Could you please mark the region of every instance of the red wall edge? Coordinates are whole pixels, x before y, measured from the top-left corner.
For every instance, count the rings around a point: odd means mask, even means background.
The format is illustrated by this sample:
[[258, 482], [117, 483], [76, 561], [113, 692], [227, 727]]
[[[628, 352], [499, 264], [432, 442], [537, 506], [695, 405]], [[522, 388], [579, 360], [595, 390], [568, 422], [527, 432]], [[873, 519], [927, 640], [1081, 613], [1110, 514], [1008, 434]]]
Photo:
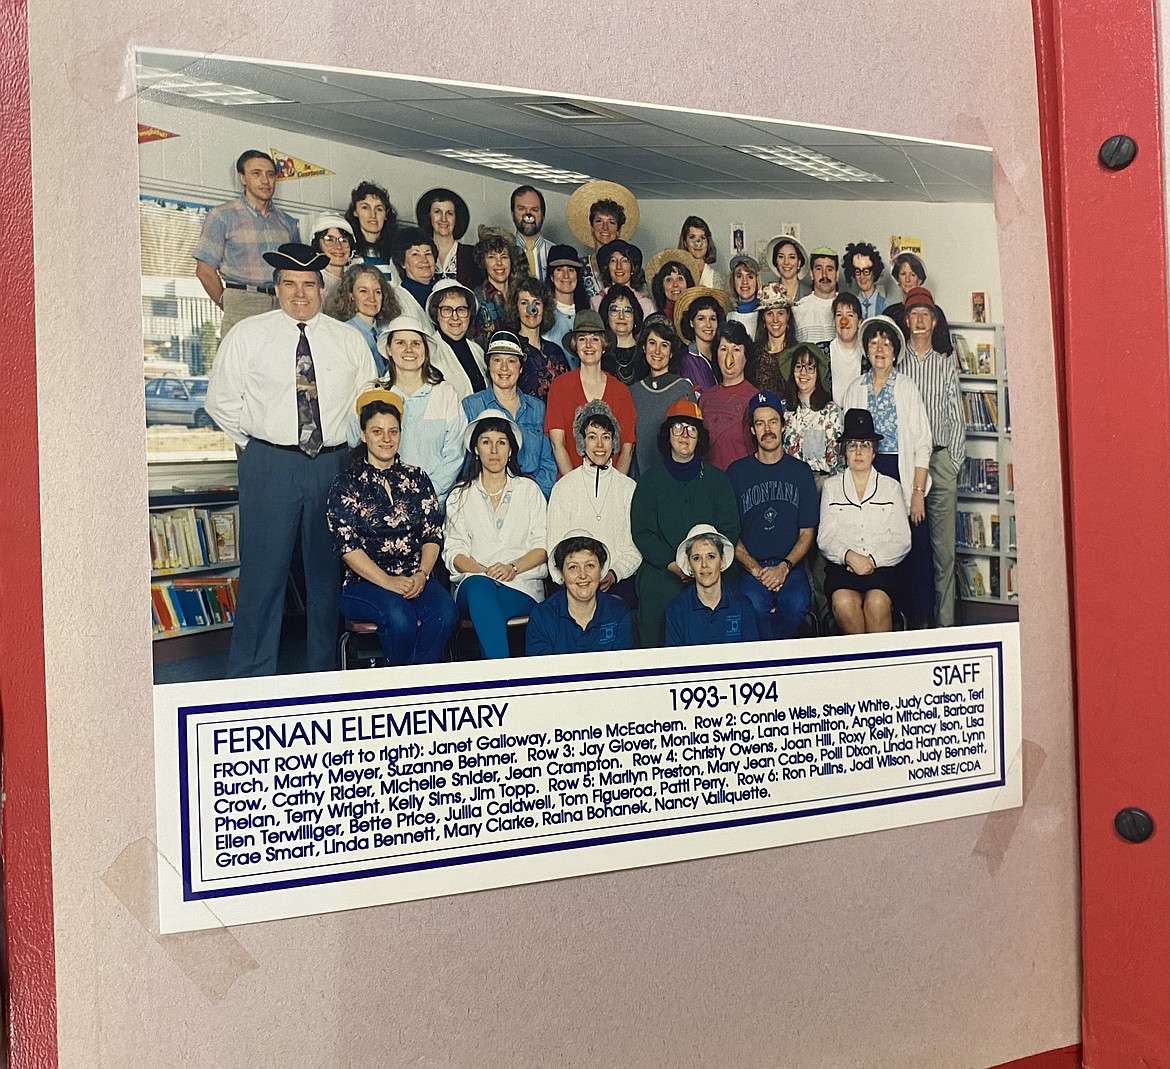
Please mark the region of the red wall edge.
[[1080, 1044], [1041, 1053], [996, 1066], [991, 1069], [1081, 1069], [1082, 1065], [1081, 1056], [1082, 1049]]
[[[9, 1044], [12, 1069], [55, 1069], [58, 1062], [42, 583], [37, 414], [37, 385], [33, 274], [27, 261], [7, 256], [0, 259], [0, 292], [4, 293], [3, 388], [0, 392], [0, 426], [5, 429], [5, 501], [0, 513], [0, 707], [4, 797], [0, 835], [4, 867], [4, 904], [9, 994]], [[0, 0], [0, 25], [4, 42], [0, 72], [0, 127], [5, 165], [0, 170], [0, 209], [4, 233], [27, 233], [32, 225], [32, 195], [27, 0]]]
[[[1165, 1068], [1170, 1066], [1170, 863], [1170, 718], [1170, 676], [1170, 445], [1165, 225], [1156, 12], [1152, 0], [1033, 0], [1041, 132], [1064, 457], [1078, 755], [1078, 791], [1081, 845], [1082, 1031], [1084, 1063], [1094, 1069]], [[1127, 806], [1141, 807], [1154, 818], [1155, 835], [1142, 845], [1127, 843], [1113, 829], [1114, 815]], [[1130, 135], [1138, 154], [1127, 168], [1110, 172], [1096, 158], [1101, 144], [1116, 133]], [[1120, 394], [1113, 395], [1110, 367], [1124, 368]], [[1114, 419], [1114, 402], [1123, 397], [1125, 414]], [[1125, 323], [1109, 321], [1115, 308]]]

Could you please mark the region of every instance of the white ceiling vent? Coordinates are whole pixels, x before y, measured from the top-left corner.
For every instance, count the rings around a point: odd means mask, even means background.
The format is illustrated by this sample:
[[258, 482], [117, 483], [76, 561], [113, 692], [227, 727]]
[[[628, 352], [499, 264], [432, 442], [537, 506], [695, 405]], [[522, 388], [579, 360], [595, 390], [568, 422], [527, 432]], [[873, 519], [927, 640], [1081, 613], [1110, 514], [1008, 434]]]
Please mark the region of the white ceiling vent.
[[561, 99], [539, 99], [513, 102], [512, 106], [522, 110], [531, 111], [559, 122], [574, 125], [582, 125], [632, 123], [636, 120], [591, 102]]

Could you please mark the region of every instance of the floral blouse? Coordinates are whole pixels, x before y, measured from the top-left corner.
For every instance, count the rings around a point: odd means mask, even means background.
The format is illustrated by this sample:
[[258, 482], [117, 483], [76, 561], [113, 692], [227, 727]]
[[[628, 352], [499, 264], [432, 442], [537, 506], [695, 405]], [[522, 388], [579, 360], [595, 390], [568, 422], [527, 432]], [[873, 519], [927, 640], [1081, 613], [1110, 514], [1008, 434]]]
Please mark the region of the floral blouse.
[[886, 383], [875, 397], [872, 388], [872, 371], [866, 371], [860, 378], [864, 384], [867, 406], [872, 415], [876, 433], [883, 435], [882, 440], [877, 443], [877, 453], [898, 453], [898, 419], [895, 398], [895, 385], [898, 374], [897, 369], [892, 369]]
[[843, 466], [839, 440], [843, 427], [842, 410], [831, 400], [818, 411], [804, 404], [785, 413], [782, 437], [783, 447], [788, 454], [807, 463], [815, 474], [833, 474]]
[[[336, 555], [341, 556], [355, 550], [363, 550], [387, 575], [408, 576], [420, 569], [422, 546], [427, 543], [442, 544], [442, 511], [428, 475], [420, 468], [405, 463], [396, 457], [390, 469], [379, 470], [367, 462], [341, 472], [332, 484], [327, 498], [326, 517]], [[360, 581], [360, 577], [347, 567], [344, 584]]]

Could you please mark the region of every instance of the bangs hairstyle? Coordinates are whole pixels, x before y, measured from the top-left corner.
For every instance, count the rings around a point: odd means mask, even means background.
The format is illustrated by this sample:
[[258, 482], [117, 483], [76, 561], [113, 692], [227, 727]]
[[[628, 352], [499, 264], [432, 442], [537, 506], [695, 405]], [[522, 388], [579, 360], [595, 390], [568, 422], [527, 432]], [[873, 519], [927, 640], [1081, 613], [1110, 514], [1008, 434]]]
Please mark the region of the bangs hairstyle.
[[802, 343], [793, 354], [790, 372], [784, 388], [783, 398], [787, 412], [795, 412], [800, 406], [801, 402], [795, 379], [795, 364], [803, 355], [812, 361], [815, 375], [815, 383], [809, 399], [809, 408], [815, 411], [821, 411], [832, 399], [832, 395], [827, 389], [822, 377], [821, 364], [822, 353], [819, 348], [808, 343]]
[[706, 221], [697, 216], [692, 215], [685, 218], [680, 231], [678, 248], [685, 251], [689, 251], [685, 240], [688, 229], [699, 229], [703, 231], [707, 239], [707, 250], [703, 260], [706, 264], [714, 264], [717, 259], [717, 251], [711, 230]]
[[654, 334], [670, 343], [671, 353], [667, 371], [678, 374], [685, 347], [672, 323], [664, 317], [658, 316], [647, 321], [638, 333], [636, 342], [640, 364], [645, 370], [643, 377], [649, 374], [649, 367], [645, 357], [646, 344], [650, 335]]
[[745, 354], [745, 379], [747, 368], [754, 367], [757, 361], [757, 350], [743, 323], [736, 320], [727, 320], [720, 325], [712, 342], [712, 365], [717, 381], [722, 385], [722, 369], [716, 355], [720, 342], [725, 341], [734, 346], [742, 346]]
[[839, 309], [842, 305], [847, 306], [853, 310], [857, 316], [860, 323], [863, 316], [862, 307], [859, 299], [856, 295], [846, 291], [841, 291], [833, 300], [831, 306], [831, 314], [835, 317]]
[[405, 272], [405, 257], [408, 250], [418, 246], [423, 246], [430, 249], [437, 265], [438, 255], [438, 249], [432, 237], [420, 228], [412, 226], [404, 228], [397, 232], [393, 244], [393, 261], [400, 271]]
[[644, 323], [645, 315], [634, 289], [622, 284], [616, 284], [609, 287], [599, 305], [598, 311], [606, 327], [612, 331], [612, 327], [609, 321], [609, 311], [613, 304], [620, 298], [625, 298], [631, 305], [633, 316], [633, 326], [632, 333], [637, 335]]
[[607, 556], [603, 544], [594, 538], [584, 535], [574, 535], [564, 539], [554, 548], [553, 561], [557, 569], [563, 573], [563, 565], [568, 556], [580, 552], [591, 552], [598, 561], [600, 571], [603, 576], [606, 572]]
[[684, 265], [671, 261], [663, 265], [656, 274], [651, 282], [651, 294], [656, 306], [660, 311], [664, 310], [667, 298], [664, 289], [664, 281], [671, 275], [677, 273], [686, 281], [686, 288], [691, 288], [696, 282]]
[[710, 436], [706, 427], [702, 422], [686, 417], [669, 417], [660, 425], [656, 441], [658, 450], [663, 459], [671, 457], [670, 440], [670, 426], [677, 422], [685, 422], [698, 427], [697, 445], [695, 455], [701, 457], [706, 455], [710, 446]]
[[589, 210], [589, 222], [591, 226], [597, 214], [602, 214], [612, 216], [616, 222], [619, 236], [626, 223], [626, 212], [620, 203], [613, 199], [603, 198], [592, 203]]
[[696, 314], [704, 310], [712, 310], [716, 313], [717, 324], [721, 326], [726, 320], [726, 314], [722, 306], [717, 299], [711, 296], [704, 295], [697, 298], [691, 303], [681, 321], [680, 330], [683, 338], [689, 343], [694, 341], [695, 337], [693, 325]]
[[331, 296], [325, 310], [327, 315], [343, 322], [347, 322], [357, 314], [356, 304], [353, 294], [353, 289], [359, 277], [368, 274], [376, 278], [382, 294], [382, 306], [376, 318], [387, 323], [401, 314], [401, 309], [384, 275], [373, 265], [361, 263], [349, 265], [343, 273], [341, 282]]
[[[632, 252], [628, 257], [631, 268], [631, 277], [630, 286], [640, 289], [645, 285], [645, 277], [641, 252], [631, 245]], [[609, 261], [605, 263], [598, 263], [599, 272], [606, 287], [614, 285], [609, 270]], [[620, 252], [620, 250], [616, 250], [611, 254], [610, 259]]]
[[873, 244], [866, 242], [846, 244], [842, 267], [846, 282], [852, 284], [856, 282], [853, 261], [853, 256], [858, 255], [867, 257], [871, 259], [873, 270], [871, 281], [875, 288], [883, 273], [885, 265], [880, 253]]
[[868, 351], [871, 341], [878, 336], [886, 337], [892, 344], [894, 351], [894, 363], [899, 362], [904, 346], [904, 339], [897, 327], [883, 322], [869, 323], [863, 330], [861, 339], [863, 355], [868, 360]]
[[[486, 277], [487, 276], [486, 257], [488, 253], [503, 251], [508, 253], [510, 267], [508, 277], [505, 284], [509, 292], [527, 271], [527, 260], [522, 254], [518, 255], [518, 249], [513, 240], [501, 234], [494, 233], [486, 236], [474, 246], [474, 257], [477, 265]], [[490, 283], [490, 278], [485, 278], [485, 284]]]
[[505, 302], [504, 314], [505, 328], [515, 333], [520, 334], [519, 309], [521, 293], [526, 293], [541, 300], [542, 304], [542, 316], [538, 331], [542, 336], [553, 326], [555, 319], [554, 297], [550, 287], [533, 276], [523, 275], [510, 285]]

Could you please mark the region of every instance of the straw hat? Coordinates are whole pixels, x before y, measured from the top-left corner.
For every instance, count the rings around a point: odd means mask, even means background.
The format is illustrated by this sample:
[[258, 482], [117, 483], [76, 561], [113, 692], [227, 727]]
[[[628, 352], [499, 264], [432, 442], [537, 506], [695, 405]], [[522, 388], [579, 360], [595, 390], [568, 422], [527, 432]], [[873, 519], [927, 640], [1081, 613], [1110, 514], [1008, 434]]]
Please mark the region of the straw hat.
[[678, 248], [666, 248], [655, 254], [645, 265], [645, 274], [648, 281], [652, 281], [667, 263], [676, 263], [683, 267], [689, 272], [693, 284], [698, 282], [706, 265], [686, 251]]
[[616, 201], [625, 211], [626, 221], [619, 235], [630, 240], [636, 231], [640, 220], [640, 209], [634, 194], [627, 188], [617, 183], [604, 180], [593, 180], [578, 187], [570, 196], [566, 209], [566, 219], [569, 228], [579, 242], [591, 249], [596, 247], [589, 219], [590, 208], [597, 201], [606, 199]]
[[682, 323], [685, 315], [694, 301], [702, 297], [711, 297], [715, 299], [726, 314], [732, 310], [731, 298], [727, 292], [700, 285], [696, 285], [685, 290], [676, 301], [673, 313], [675, 328], [682, 334]]

